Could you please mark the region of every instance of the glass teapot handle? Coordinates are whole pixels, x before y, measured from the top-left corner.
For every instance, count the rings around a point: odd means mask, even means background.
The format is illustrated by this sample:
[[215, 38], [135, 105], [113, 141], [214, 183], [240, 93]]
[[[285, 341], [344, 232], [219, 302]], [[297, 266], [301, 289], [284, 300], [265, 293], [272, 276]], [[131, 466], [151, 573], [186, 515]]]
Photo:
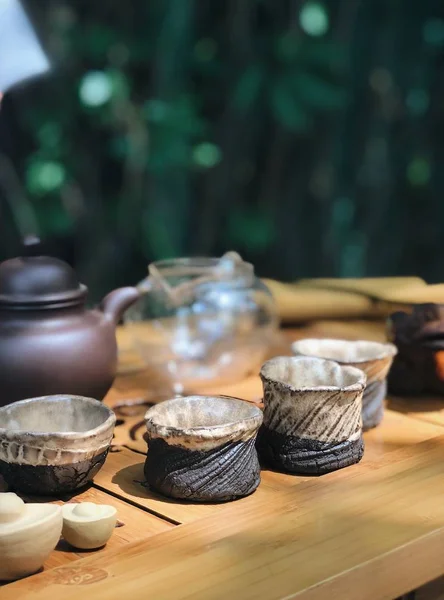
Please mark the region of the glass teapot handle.
[[149, 276], [137, 284], [137, 288], [141, 294], [146, 294], [153, 290], [153, 284], [151, 276]]
[[[162, 290], [166, 299], [166, 303], [172, 306], [178, 306], [178, 299], [175, 291], [161, 275], [154, 277], [152, 273], [144, 279], [138, 283], [136, 287], [140, 295], [147, 295], [154, 291], [155, 288], [159, 289], [159, 285]], [[154, 265], [150, 265], [150, 269], [157, 272]]]

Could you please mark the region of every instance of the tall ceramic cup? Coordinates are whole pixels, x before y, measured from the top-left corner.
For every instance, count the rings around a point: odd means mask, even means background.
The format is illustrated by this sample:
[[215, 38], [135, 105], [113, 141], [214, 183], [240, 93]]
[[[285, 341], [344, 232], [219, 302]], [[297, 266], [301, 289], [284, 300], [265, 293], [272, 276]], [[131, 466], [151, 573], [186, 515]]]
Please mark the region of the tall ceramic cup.
[[176, 398], [157, 404], [148, 410], [145, 416], [147, 432], [148, 451], [144, 471], [147, 482], [153, 490], [173, 498], [201, 502], [218, 502], [232, 500], [248, 495], [255, 491], [260, 481], [260, 469], [255, 444], [256, 435], [263, 418], [260, 408], [248, 402], [224, 396], [189, 396]]
[[295, 473], [322, 474], [359, 462], [363, 454], [362, 424], [361, 415], [362, 399], [366, 378], [363, 372], [352, 367], [343, 367], [334, 362], [316, 358], [294, 357], [278, 357], [264, 363], [260, 373], [264, 390], [264, 419], [257, 438], [258, 453], [264, 462], [277, 469]]
[[341, 365], [359, 368], [366, 374], [367, 382], [363, 397], [362, 407], [363, 429], [365, 431], [379, 425], [383, 418], [384, 412], [384, 402], [387, 391], [387, 377], [397, 350], [396, 346], [390, 343], [381, 343], [369, 341], [353, 341], [334, 339], [303, 339], [292, 343], [293, 353], [298, 356], [311, 356], [335, 361]]

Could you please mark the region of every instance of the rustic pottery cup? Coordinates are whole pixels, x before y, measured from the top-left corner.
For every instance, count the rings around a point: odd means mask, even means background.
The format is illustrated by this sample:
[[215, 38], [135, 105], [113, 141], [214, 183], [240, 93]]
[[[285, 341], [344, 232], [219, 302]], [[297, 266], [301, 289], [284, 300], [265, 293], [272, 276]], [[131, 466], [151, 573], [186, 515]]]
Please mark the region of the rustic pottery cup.
[[335, 362], [317, 358], [303, 357], [277, 357], [263, 364], [260, 374], [264, 389], [264, 420], [257, 439], [257, 448], [263, 461], [276, 469], [294, 473], [321, 474], [336, 470], [359, 462], [363, 455], [362, 422], [361, 414], [362, 400], [366, 377], [362, 371], [353, 367], [341, 366]]
[[332, 360], [342, 365], [360, 368], [367, 375], [367, 383], [363, 394], [362, 407], [363, 430], [365, 431], [379, 425], [383, 418], [384, 412], [384, 402], [387, 391], [387, 377], [397, 350], [393, 344], [368, 341], [353, 341], [334, 339], [303, 339], [292, 343], [293, 353], [297, 356], [309, 356]]
[[105, 461], [112, 439], [116, 418], [114, 412], [101, 402], [89, 398], [67, 395], [59, 395], [27, 399], [0, 408], [0, 474], [12, 490], [28, 494], [49, 495], [56, 495], [73, 491], [88, 484], [98, 472]]
[[260, 482], [260, 469], [255, 444], [256, 435], [263, 418], [262, 412], [257, 406], [235, 398], [221, 397], [190, 396], [167, 400], [149, 409], [145, 416], [147, 432], [148, 451], [144, 469], [146, 480], [152, 489], [172, 498], [202, 502], [215, 502], [233, 500], [250, 494], [255, 491]]

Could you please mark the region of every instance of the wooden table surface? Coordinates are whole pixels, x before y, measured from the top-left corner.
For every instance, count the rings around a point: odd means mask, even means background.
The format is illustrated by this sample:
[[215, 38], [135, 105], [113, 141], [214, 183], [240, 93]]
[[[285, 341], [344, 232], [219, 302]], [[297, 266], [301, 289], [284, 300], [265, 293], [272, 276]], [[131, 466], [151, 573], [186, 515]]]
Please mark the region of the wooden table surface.
[[[225, 504], [195, 504], [169, 500], [152, 492], [143, 485], [143, 469], [146, 447], [143, 437], [143, 415], [147, 406], [122, 407], [122, 400], [143, 397], [149, 386], [146, 376], [130, 368], [132, 358], [125, 335], [120, 333], [121, 373], [105, 402], [115, 407], [118, 417], [113, 449], [91, 487], [80, 495], [62, 499], [68, 501], [88, 500], [115, 505], [118, 510], [119, 526], [104, 549], [90, 552], [74, 551], [62, 542], [49, 558], [42, 572], [0, 588], [0, 600], [23, 600], [27, 599], [64, 600], [77, 599], [83, 594], [90, 600], [152, 598], [156, 600], [281, 599], [393, 599], [444, 575], [444, 399], [389, 399], [384, 420], [381, 426], [365, 434], [365, 454], [360, 464], [320, 477], [285, 475], [264, 469], [260, 488], [248, 498]], [[285, 331], [277, 342], [280, 354], [288, 350], [288, 340], [307, 336], [384, 339], [383, 324], [368, 322], [322, 322], [308, 327]], [[249, 401], [261, 403], [261, 386], [258, 376], [246, 381], [205, 391], [235, 395]]]

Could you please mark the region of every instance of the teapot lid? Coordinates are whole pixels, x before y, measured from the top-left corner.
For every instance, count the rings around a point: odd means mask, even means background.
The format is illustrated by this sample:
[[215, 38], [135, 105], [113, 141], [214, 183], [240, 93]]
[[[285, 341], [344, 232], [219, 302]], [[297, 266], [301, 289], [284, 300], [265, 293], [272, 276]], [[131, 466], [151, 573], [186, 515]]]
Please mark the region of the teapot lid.
[[87, 288], [79, 282], [74, 270], [64, 261], [52, 257], [37, 255], [39, 240], [33, 238], [25, 241], [25, 256], [10, 259], [0, 263], [0, 306], [8, 306], [12, 308], [42, 308], [46, 306], [50, 308], [66, 306], [79, 303], [87, 295]]

